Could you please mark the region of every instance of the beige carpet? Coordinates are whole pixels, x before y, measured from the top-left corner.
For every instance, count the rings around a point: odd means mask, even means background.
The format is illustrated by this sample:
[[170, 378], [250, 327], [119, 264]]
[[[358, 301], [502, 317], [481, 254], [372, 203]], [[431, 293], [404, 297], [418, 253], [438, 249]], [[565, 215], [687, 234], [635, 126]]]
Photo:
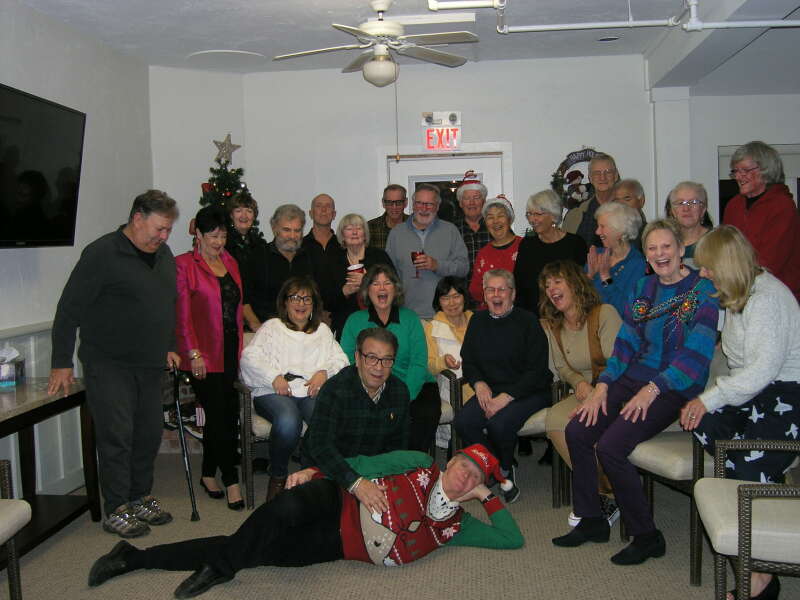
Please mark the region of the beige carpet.
[[[204, 595], [203, 599], [282, 599], [296, 597], [332, 600], [368, 599], [381, 600], [452, 598], [477, 599], [653, 599], [713, 599], [712, 561], [707, 549], [704, 555], [702, 588], [688, 585], [688, 497], [656, 485], [656, 519], [667, 540], [667, 555], [637, 567], [616, 567], [607, 560], [623, 546], [615, 525], [610, 543], [571, 549], [554, 548], [549, 539], [567, 531], [566, 519], [570, 508], [551, 509], [549, 467], [539, 467], [533, 458], [522, 458], [520, 473], [521, 499], [510, 507], [527, 539], [524, 549], [513, 551], [498, 551], [467, 548], [444, 548], [417, 563], [394, 569], [344, 561], [295, 569], [264, 567], [240, 572], [232, 582], [216, 587]], [[87, 514], [22, 559], [23, 596], [30, 600], [70, 599], [113, 600], [167, 599], [188, 573], [145, 571], [124, 575], [94, 589], [86, 586], [87, 573], [95, 559], [109, 550], [117, 540], [90, 520]], [[156, 492], [176, 518], [172, 524], [154, 529], [150, 535], [133, 542], [140, 547], [194, 537], [230, 533], [246, 518], [246, 514], [229, 511], [223, 501], [211, 500], [198, 488], [200, 522], [189, 522], [190, 510], [180, 456], [166, 454], [158, 456]], [[782, 599], [800, 598], [800, 580], [784, 578]], [[256, 498], [262, 498], [266, 490], [266, 475], [257, 476]], [[4, 571], [0, 579], [0, 598], [8, 595]], [[542, 444], [534, 444], [535, 456], [541, 452]], [[192, 464], [197, 478], [199, 462]]]

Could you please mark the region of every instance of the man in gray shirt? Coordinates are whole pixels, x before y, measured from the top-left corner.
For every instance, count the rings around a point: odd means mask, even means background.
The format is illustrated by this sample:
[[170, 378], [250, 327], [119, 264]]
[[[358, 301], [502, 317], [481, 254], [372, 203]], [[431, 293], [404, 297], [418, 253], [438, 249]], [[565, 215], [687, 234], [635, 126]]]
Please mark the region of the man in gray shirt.
[[431, 184], [420, 184], [412, 197], [412, 216], [404, 223], [394, 227], [389, 234], [386, 249], [403, 283], [405, 295], [405, 306], [413, 310], [422, 318], [431, 319], [434, 314], [432, 302], [436, 285], [441, 278], [447, 276], [466, 277], [469, 267], [467, 249], [459, 232], [453, 224], [437, 219], [437, 212], [441, 201], [438, 189]]
[[68, 393], [73, 381], [73, 355], [78, 328], [81, 339], [78, 355], [83, 365], [87, 401], [95, 426], [99, 464], [99, 477], [106, 515], [102, 528], [121, 537], [136, 537], [147, 534], [150, 526], [168, 523], [173, 519], [151, 494], [154, 462], [160, 445], [163, 419], [161, 392], [165, 366], [179, 366], [180, 358], [175, 352], [175, 307], [177, 295], [175, 260], [166, 242], [178, 213], [174, 200], [161, 191], [151, 190], [135, 198], [127, 224], [89, 244], [83, 251], [62, 293], [52, 328], [52, 367], [48, 389], [49, 394]]

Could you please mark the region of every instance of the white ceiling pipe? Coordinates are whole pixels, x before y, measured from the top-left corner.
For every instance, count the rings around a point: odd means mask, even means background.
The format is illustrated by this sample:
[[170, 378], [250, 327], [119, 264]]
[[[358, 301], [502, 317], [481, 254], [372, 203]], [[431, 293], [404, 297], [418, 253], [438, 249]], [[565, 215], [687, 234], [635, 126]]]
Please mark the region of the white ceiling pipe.
[[498, 33], [536, 32], [574, 30], [608, 29], [647, 27], [666, 27], [678, 25], [671, 19], [664, 20], [630, 21], [558, 24], [527, 26], [506, 26], [502, 28], [498, 26]]
[[690, 16], [687, 22], [681, 26], [686, 31], [701, 31], [707, 29], [726, 29], [749, 28], [775, 28], [800, 27], [800, 21], [796, 20], [731, 21], [729, 22], [703, 22], [698, 16], [698, 12], [699, 0], [687, 0]]
[[500, 8], [505, 6], [505, 0], [450, 0], [444, 1], [432, 0], [428, 0], [428, 9], [434, 11], [452, 9], [463, 9], [490, 8]]

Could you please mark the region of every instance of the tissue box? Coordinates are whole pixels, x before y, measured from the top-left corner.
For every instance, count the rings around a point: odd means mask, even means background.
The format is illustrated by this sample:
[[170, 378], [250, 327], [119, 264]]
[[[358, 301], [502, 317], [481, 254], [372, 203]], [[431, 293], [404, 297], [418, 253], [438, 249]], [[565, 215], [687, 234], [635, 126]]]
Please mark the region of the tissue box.
[[18, 358], [8, 363], [0, 364], [0, 389], [14, 387], [22, 383], [24, 378], [24, 358]]

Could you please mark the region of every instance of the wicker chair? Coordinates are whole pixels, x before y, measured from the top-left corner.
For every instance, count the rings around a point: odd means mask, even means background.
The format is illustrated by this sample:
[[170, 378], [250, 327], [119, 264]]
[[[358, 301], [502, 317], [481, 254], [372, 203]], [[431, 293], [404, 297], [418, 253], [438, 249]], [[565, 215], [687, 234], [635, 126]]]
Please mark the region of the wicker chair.
[[695, 484], [694, 494], [701, 519], [714, 552], [715, 598], [722, 600], [726, 597], [726, 557], [735, 558], [737, 590], [749, 590], [751, 571], [800, 575], [800, 486], [755, 483], [738, 480], [725, 479], [725, 455], [727, 451], [746, 450], [783, 451], [800, 453], [800, 440], [717, 440], [714, 467], [715, 478], [703, 478]]
[[[441, 371], [439, 375], [446, 379], [449, 387], [449, 401], [443, 398], [441, 401], [441, 410], [440, 425], [450, 425], [451, 434], [447, 450], [447, 459], [451, 459], [455, 451], [461, 447], [460, 441], [455, 430], [452, 426], [455, 416], [463, 404], [463, 395], [462, 390], [463, 382], [463, 378], [459, 378], [452, 370], [446, 369]], [[434, 456], [435, 448], [435, 443], [430, 455]]]
[[0, 460], [0, 490], [2, 494], [2, 500], [0, 500], [0, 542], [5, 544], [7, 559], [7, 571], [9, 586], [9, 597], [13, 600], [22, 600], [19, 564], [19, 556], [14, 535], [31, 520], [31, 508], [27, 501], [13, 499], [13, 489], [10, 464], [9, 460]]

